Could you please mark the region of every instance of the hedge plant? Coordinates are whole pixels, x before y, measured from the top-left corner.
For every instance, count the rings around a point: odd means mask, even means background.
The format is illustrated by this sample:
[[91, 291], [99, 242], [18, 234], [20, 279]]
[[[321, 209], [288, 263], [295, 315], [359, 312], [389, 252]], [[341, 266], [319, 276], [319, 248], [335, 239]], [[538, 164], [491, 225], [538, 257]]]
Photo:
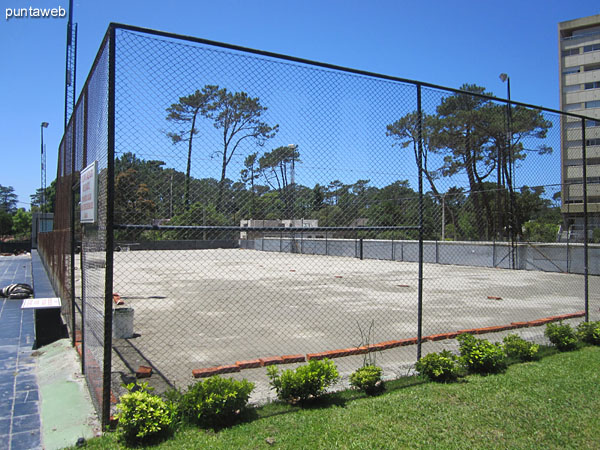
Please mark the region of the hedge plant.
[[214, 376], [190, 386], [186, 392], [180, 398], [180, 406], [183, 418], [189, 422], [202, 426], [213, 427], [220, 427], [232, 424], [246, 408], [250, 395], [254, 388], [254, 384], [245, 379], [240, 381], [218, 376]]
[[503, 338], [504, 350], [507, 356], [510, 357], [516, 358], [522, 361], [531, 361], [538, 358], [539, 345], [527, 341], [516, 334], [510, 334]]
[[559, 351], [568, 351], [573, 350], [577, 347], [578, 339], [575, 331], [570, 325], [560, 322], [558, 323], [551, 323], [547, 324], [544, 334]]
[[340, 378], [335, 364], [329, 359], [322, 360], [312, 360], [306, 365], [301, 366], [294, 370], [290, 369], [284, 370], [280, 373], [276, 366], [268, 366], [267, 373], [271, 385], [276, 391], [279, 399], [290, 402], [303, 402], [309, 399], [318, 397], [324, 394], [327, 388], [333, 384]]
[[123, 395], [116, 407], [118, 413], [114, 417], [118, 420], [117, 431], [127, 444], [141, 444], [155, 440], [159, 440], [171, 434], [175, 413], [175, 408], [156, 395], [150, 393], [151, 389], [146, 383], [138, 384], [132, 383], [126, 386], [129, 392]]
[[444, 350], [438, 353], [430, 353], [420, 359], [416, 364], [416, 370], [421, 374], [433, 381], [440, 382], [444, 382], [455, 381], [458, 377], [460, 373], [460, 368], [457, 356], [448, 350]]
[[577, 327], [577, 335], [581, 341], [594, 345], [600, 345], [600, 320], [595, 322], [584, 322], [580, 323]]
[[496, 373], [505, 369], [506, 365], [506, 359], [503, 346], [497, 343], [492, 343], [485, 339], [478, 339], [469, 333], [458, 335], [457, 339], [460, 345], [459, 349], [461, 357], [461, 361], [470, 372], [477, 373]]
[[381, 378], [382, 374], [382, 368], [375, 365], [370, 364], [359, 368], [350, 375], [350, 385], [355, 388], [361, 390], [370, 395], [382, 390], [384, 386]]

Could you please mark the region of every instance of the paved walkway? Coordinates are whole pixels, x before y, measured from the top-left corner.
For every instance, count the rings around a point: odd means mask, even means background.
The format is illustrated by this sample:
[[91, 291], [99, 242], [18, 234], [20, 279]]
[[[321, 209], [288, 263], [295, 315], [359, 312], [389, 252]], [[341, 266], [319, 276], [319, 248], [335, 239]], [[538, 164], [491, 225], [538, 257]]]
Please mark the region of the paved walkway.
[[[1, 298], [0, 317], [0, 449], [16, 450], [42, 448], [41, 438], [40, 399], [36, 371], [36, 362], [32, 352], [34, 337], [34, 310], [21, 310], [22, 300], [13, 300]], [[31, 257], [23, 256], [0, 257], [0, 287], [15, 283], [26, 283], [32, 285]]]
[[[22, 300], [0, 299], [0, 450], [57, 449], [75, 445], [79, 437], [89, 439], [99, 432], [99, 427], [80, 368], [80, 362], [68, 339], [62, 339], [39, 349], [35, 353], [32, 349], [35, 337], [34, 310], [21, 310]], [[13, 283], [27, 283], [34, 287], [34, 297], [38, 298], [55, 296], [38, 254], [34, 249], [31, 255], [0, 257], [0, 288]]]

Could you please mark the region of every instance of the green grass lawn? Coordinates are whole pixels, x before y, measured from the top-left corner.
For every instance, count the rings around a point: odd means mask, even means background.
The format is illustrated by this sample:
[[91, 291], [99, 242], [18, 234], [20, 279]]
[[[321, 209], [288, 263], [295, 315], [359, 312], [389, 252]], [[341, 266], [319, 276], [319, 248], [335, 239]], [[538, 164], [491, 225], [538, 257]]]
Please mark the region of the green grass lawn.
[[[600, 347], [584, 347], [576, 351], [561, 354], [549, 349], [540, 361], [511, 365], [504, 374], [484, 376], [472, 375], [452, 384], [438, 384], [425, 381], [417, 376], [388, 383], [388, 391], [374, 398], [352, 391], [338, 393], [319, 403], [303, 408], [279, 404], [271, 404], [253, 411], [248, 421], [217, 432], [184, 427], [168, 440], [150, 448], [179, 449], [213, 448], [217, 449], [258, 448], [330, 449], [335, 448], [363, 449], [414, 448], [464, 449], [483, 448], [532, 448], [555, 449], [578, 448], [600, 449]], [[120, 446], [113, 432], [89, 442], [85, 448], [114, 449]]]

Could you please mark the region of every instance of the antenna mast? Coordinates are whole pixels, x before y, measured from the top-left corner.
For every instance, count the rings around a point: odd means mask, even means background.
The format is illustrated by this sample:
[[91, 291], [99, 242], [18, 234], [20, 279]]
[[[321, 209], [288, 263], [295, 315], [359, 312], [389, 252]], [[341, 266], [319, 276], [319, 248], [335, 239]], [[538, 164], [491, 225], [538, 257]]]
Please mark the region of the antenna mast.
[[73, 0], [69, 0], [69, 8], [67, 28], [66, 53], [65, 91], [65, 107], [64, 128], [66, 129], [69, 121], [74, 109], [75, 104], [76, 82], [76, 58], [77, 36], [77, 24], [72, 22], [73, 14]]

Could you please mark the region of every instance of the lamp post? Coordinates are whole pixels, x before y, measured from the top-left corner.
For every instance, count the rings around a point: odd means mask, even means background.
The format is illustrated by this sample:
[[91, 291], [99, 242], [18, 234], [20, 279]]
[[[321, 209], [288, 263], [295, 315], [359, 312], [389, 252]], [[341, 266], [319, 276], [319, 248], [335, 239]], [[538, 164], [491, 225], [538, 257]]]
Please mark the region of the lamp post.
[[41, 131], [41, 181], [40, 179], [41, 185], [40, 210], [40, 212], [44, 212], [45, 202], [46, 175], [46, 159], [44, 150], [43, 135], [43, 130], [49, 126], [49, 122], [42, 122], [40, 127]]
[[442, 221], [441, 226], [442, 230], [441, 231], [441, 239], [444, 243], [445, 239], [445, 199], [447, 192], [442, 194]]

